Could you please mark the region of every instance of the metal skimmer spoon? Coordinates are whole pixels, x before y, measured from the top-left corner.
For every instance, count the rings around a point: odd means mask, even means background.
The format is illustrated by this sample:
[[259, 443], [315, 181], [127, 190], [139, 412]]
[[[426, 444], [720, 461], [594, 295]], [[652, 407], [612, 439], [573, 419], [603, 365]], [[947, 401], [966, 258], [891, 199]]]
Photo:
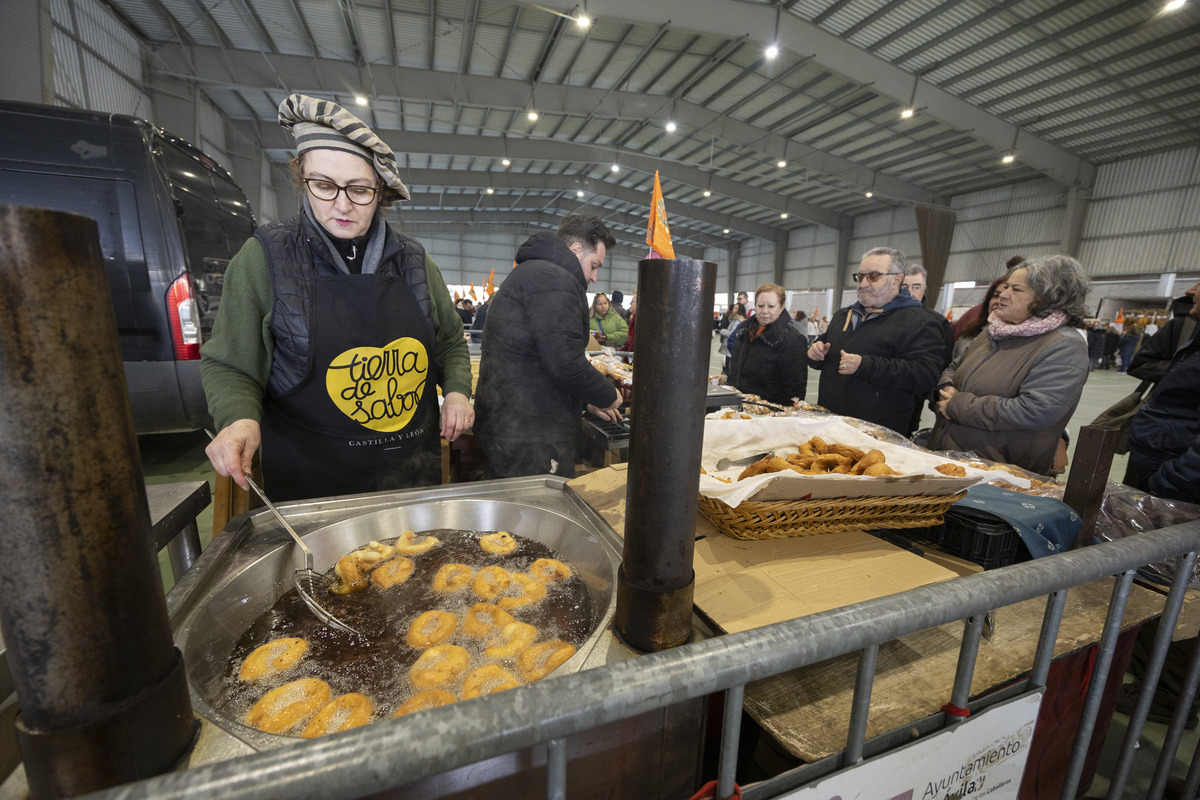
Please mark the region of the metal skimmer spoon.
[[[357, 635], [365, 635], [363, 632], [343, 622], [319, 604], [312, 594], [318, 575], [314, 569], [314, 555], [277, 508], [248, 474], [244, 476], [248, 484], [265, 504], [303, 552], [305, 559], [305, 569], [296, 569], [292, 579], [299, 596], [312, 613], [324, 622], [340, 630]], [[215, 438], [211, 431], [205, 430], [210, 439]]]
[[751, 456], [734, 460], [724, 458], [717, 461], [716, 466], [717, 471], [722, 471], [734, 466], [745, 466], [756, 462], [762, 459], [774, 456], [774, 451], [769, 451]]

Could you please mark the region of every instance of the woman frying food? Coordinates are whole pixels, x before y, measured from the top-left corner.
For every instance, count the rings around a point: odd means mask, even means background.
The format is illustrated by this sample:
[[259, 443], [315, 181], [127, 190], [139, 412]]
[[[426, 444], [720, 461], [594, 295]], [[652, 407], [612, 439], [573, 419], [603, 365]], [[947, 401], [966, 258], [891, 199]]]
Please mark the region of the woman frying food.
[[[440, 482], [440, 434], [452, 441], [473, 424], [469, 361], [460, 321], [438, 268], [418, 241], [389, 227], [381, 210], [410, 195], [397, 172], [393, 151], [360, 120], [335, 103], [293, 93], [279, 107], [279, 122], [294, 134], [298, 153], [290, 165], [304, 204], [300, 215], [260, 227], [230, 263], [212, 338], [202, 348], [201, 370], [210, 411], [220, 432], [206, 450], [217, 472], [243, 486], [259, 446], [266, 492], [281, 500], [410, 487]], [[444, 398], [440, 419], [436, 388], [440, 383]]]

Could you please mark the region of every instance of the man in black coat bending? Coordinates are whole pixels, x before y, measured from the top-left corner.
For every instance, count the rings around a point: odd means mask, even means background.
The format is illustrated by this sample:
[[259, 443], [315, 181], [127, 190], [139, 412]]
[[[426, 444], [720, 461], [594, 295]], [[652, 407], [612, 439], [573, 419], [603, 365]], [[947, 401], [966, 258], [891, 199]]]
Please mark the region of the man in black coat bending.
[[808, 366], [821, 371], [818, 403], [836, 414], [860, 418], [889, 428], [907, 436], [917, 399], [927, 396], [937, 382], [947, 358], [947, 343], [944, 334], [944, 320], [924, 307], [901, 285], [909, 266], [904, 254], [891, 248], [879, 246], [865, 253], [853, 278], [858, 285], [858, 302], [837, 312], [826, 330], [808, 350]]
[[574, 477], [574, 437], [583, 408], [601, 418], [619, 422], [621, 396], [613, 384], [590, 364], [584, 354], [589, 335], [586, 287], [597, 280], [598, 271], [615, 240], [599, 217], [574, 213], [563, 218], [556, 234], [546, 231], [534, 235], [518, 248], [515, 267], [491, 299], [484, 327], [474, 430], [483, 452], [487, 477], [496, 478], [546, 474]]

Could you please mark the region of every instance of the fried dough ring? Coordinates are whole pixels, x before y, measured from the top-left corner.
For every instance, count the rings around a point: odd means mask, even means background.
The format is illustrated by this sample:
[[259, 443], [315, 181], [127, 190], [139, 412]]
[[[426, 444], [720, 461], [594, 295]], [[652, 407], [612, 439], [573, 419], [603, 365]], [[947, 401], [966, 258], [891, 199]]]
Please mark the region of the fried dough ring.
[[500, 643], [486, 647], [483, 652], [488, 658], [499, 659], [512, 658], [531, 645], [537, 636], [538, 630], [535, 626], [521, 622], [515, 621], [505, 625], [498, 633], [497, 637]]
[[516, 596], [501, 597], [497, 602], [500, 607], [506, 609], [513, 609], [539, 602], [546, 597], [546, 585], [535, 579], [522, 573], [514, 573], [511, 578], [521, 587], [521, 593]]
[[471, 580], [473, 572], [470, 566], [458, 563], [444, 564], [434, 576], [432, 586], [434, 591], [441, 592], [454, 592], [465, 588]]
[[508, 612], [493, 604], [485, 603], [475, 603], [465, 616], [461, 627], [464, 634], [480, 638], [485, 637], [515, 620]]
[[512, 673], [497, 665], [492, 664], [479, 667], [468, 674], [464, 680], [462, 698], [469, 699], [513, 688], [520, 686], [520, 682]]
[[824, 440], [819, 437], [812, 437], [809, 441], [814, 453], [818, 455], [825, 455], [830, 452], [828, 444]]
[[244, 661], [239, 672], [239, 679], [243, 682], [253, 682], [277, 675], [295, 666], [303, 657], [310, 646], [304, 638], [285, 637], [270, 641], [256, 648]]
[[811, 441], [805, 442], [798, 445], [798, 450], [797, 455], [803, 457], [820, 455], [814, 447]]
[[543, 584], [552, 584], [568, 579], [572, 573], [571, 568], [566, 564], [555, 559], [539, 558], [532, 563], [528, 571], [531, 576]]
[[368, 570], [372, 569], [392, 557], [395, 553], [395, 547], [384, 545], [377, 541], [372, 540], [365, 546], [351, 553], [358, 561], [361, 567]]
[[384, 590], [403, 583], [411, 576], [414, 568], [414, 562], [407, 557], [399, 556], [381, 564], [371, 572], [370, 582], [375, 587]]
[[876, 449], [872, 449], [860, 460], [855, 464], [851, 474], [865, 474], [866, 470], [871, 466], [885, 462], [885, 457], [881, 450]]
[[778, 456], [771, 456], [773, 457], [763, 459], [750, 465], [739, 475], [738, 480], [740, 480], [760, 474], [779, 472], [785, 470], [790, 469], [791, 465], [783, 458]]
[[245, 724], [267, 733], [284, 734], [306, 721], [330, 700], [331, 688], [326, 682], [315, 678], [302, 678], [282, 685], [264, 695], [247, 713]]
[[810, 468], [812, 464], [819, 456], [812, 454], [804, 455], [800, 453], [787, 457], [787, 461], [793, 468], [806, 469]]
[[416, 534], [411, 530], [406, 530], [397, 540], [395, 544], [395, 551], [399, 554], [408, 556], [422, 554], [426, 552], [440, 544], [440, 540], [433, 536], [426, 536], [419, 543], [416, 539]]
[[517, 547], [518, 543], [508, 531], [501, 531], [499, 532], [486, 535], [480, 538], [480, 546], [485, 552], [496, 555], [505, 555], [514, 551]]
[[501, 567], [493, 565], [485, 567], [479, 570], [472, 584], [472, 589], [478, 597], [487, 600], [495, 598], [508, 587], [512, 580], [512, 576], [506, 570]]
[[966, 469], [960, 465], [947, 462], [933, 467], [938, 472], [949, 476], [958, 477], [966, 477]]
[[555, 640], [540, 643], [529, 647], [518, 656], [516, 667], [521, 676], [528, 684], [542, 679], [563, 664], [576, 652], [576, 648], [567, 642]]
[[878, 463], [867, 468], [863, 474], [869, 476], [899, 475], [897, 474], [901, 474], [885, 463]]
[[416, 648], [427, 648], [439, 644], [449, 638], [456, 630], [458, 621], [454, 614], [445, 611], [431, 610], [421, 614], [410, 624], [406, 636], [406, 641], [409, 646]]
[[453, 693], [442, 689], [430, 689], [418, 693], [397, 708], [393, 715], [393, 718], [455, 703], [457, 699]]
[[369, 585], [368, 577], [363, 573], [359, 560], [351, 553], [341, 558], [336, 562], [334, 570], [339, 581], [329, 589], [335, 594], [344, 595], [363, 590]]
[[469, 653], [464, 649], [455, 645], [441, 644], [426, 650], [411, 667], [409, 673], [410, 682], [416, 687], [422, 689], [437, 688], [453, 682], [468, 668], [470, 660]]
[[866, 453], [860, 449], [847, 445], [839, 443], [834, 443], [829, 445], [829, 452], [844, 456], [850, 459], [852, 464], [864, 458]]
[[371, 700], [362, 694], [352, 692], [337, 697], [323, 707], [306, 726], [301, 734], [301, 738], [314, 738], [362, 726], [370, 722], [374, 712], [374, 706]]

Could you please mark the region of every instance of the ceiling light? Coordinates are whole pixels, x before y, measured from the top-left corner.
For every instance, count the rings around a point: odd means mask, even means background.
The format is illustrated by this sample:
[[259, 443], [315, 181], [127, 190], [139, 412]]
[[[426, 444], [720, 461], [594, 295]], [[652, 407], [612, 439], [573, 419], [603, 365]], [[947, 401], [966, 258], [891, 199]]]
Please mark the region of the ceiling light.
[[1175, 11], [1182, 7], [1186, 4], [1187, 0], [1170, 0], [1163, 8], [1163, 12], [1167, 12], [1167, 13]]
[[786, 168], [787, 164], [786, 160], [780, 159], [777, 163], [777, 167], [783, 169], [781, 168]]
[[900, 117], [904, 119], [908, 119], [912, 117], [915, 112], [913, 108], [906, 108], [901, 111]]
[[586, 12], [581, 12], [575, 17], [575, 21], [578, 27], [582, 29], [586, 29], [591, 25], [591, 20]]
[[527, 114], [528, 120], [532, 122], [536, 122], [538, 118], [538, 114], [535, 109], [530, 109]]
[[730, 233], [730, 229], [726, 228], [724, 228], [723, 231], [724, 234], [728, 234]]
[[676, 131], [677, 127], [676, 123], [672, 120], [668, 120], [665, 125], [665, 128], [668, 133], [672, 133]]
[[779, 215], [781, 219], [787, 219], [789, 215], [788, 214], [787, 212], [783, 212]]
[[707, 189], [703, 191], [703, 196], [706, 197], [710, 197], [711, 195], [711, 191]]
[[1002, 159], [1002, 163], [1006, 164], [1010, 164], [1015, 160], [1015, 156], [1011, 154], [1005, 154]]
[[620, 169], [619, 164], [615, 163], [613, 163], [610, 168], [613, 173], [617, 173]]
[[487, 187], [486, 192], [488, 195], [494, 194], [494, 189], [491, 187]]
[[368, 106], [368, 98], [363, 95], [355, 95], [355, 102], [360, 106]]
[[868, 191], [864, 193], [866, 197], [869, 198], [873, 197], [873, 193], [872, 191]]
[[506, 158], [505, 157], [502, 161], [502, 165], [506, 166], [506, 167], [511, 165], [511, 163], [510, 159]]
[[585, 193], [581, 190], [577, 190], [576, 194], [577, 198], [583, 198]]
[[777, 44], [771, 43], [765, 50], [764, 55], [767, 60], [774, 60], [779, 54], [779, 48]]

